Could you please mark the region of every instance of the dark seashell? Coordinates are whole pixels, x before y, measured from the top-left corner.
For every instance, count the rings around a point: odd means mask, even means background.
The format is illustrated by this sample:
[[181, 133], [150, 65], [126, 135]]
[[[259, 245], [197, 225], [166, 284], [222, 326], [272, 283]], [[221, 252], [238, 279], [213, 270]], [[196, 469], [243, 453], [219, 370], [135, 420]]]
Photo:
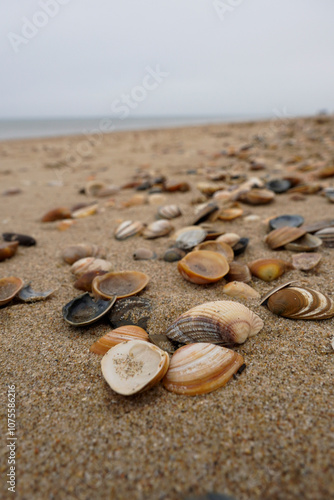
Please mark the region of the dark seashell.
[[117, 300], [109, 315], [109, 319], [112, 326], [115, 328], [125, 325], [135, 325], [147, 330], [147, 325], [150, 318], [151, 308], [151, 300], [139, 297], [128, 297], [126, 298]]
[[246, 264], [234, 261], [229, 264], [230, 268], [228, 274], [226, 274], [225, 279], [230, 282], [235, 281], [247, 283], [247, 282], [251, 281], [252, 277], [249, 267]]
[[29, 283], [21, 289], [17, 296], [21, 301], [26, 302], [34, 302], [44, 300], [53, 294], [55, 290], [49, 290], [45, 292], [38, 291], [34, 291], [31, 287]]
[[177, 348], [178, 344], [174, 342], [174, 343], [164, 334], [152, 334], [148, 336], [150, 341], [161, 349], [170, 354], [173, 354]]
[[199, 211], [192, 222], [193, 225], [197, 225], [206, 220], [215, 212], [219, 209], [218, 205], [212, 202], [209, 202]]
[[18, 245], [27, 246], [31, 246], [36, 245], [36, 240], [32, 237], [30, 236], [17, 233], [3, 233], [2, 236], [5, 241], [10, 241], [8, 242], [16, 241], [20, 244]]
[[116, 300], [116, 296], [109, 300], [108, 301], [100, 299], [96, 301], [86, 292], [72, 300], [63, 307], [62, 311], [64, 320], [73, 326], [82, 326], [89, 325], [97, 321], [107, 313], [112, 307]]
[[274, 230], [284, 226], [294, 227], [298, 227], [302, 225], [304, 223], [304, 219], [302, 216], [298, 215], [284, 215], [277, 217], [269, 221], [269, 226], [271, 230]]
[[245, 252], [249, 242], [249, 238], [243, 237], [244, 238], [240, 238], [240, 239], [233, 247], [234, 255], [237, 256]]
[[19, 243], [16, 241], [12, 242], [9, 242], [0, 244], [0, 261], [4, 261], [2, 260], [8, 259], [14, 256], [17, 250]]
[[142, 191], [150, 189], [152, 187], [152, 183], [149, 181], [145, 181], [143, 182], [139, 185], [136, 187], [136, 191]]
[[186, 252], [180, 248], [174, 247], [167, 249], [164, 254], [163, 259], [164, 260], [167, 262], [175, 262], [181, 260], [186, 254]]
[[10, 188], [2, 192], [2, 195], [5, 196], [10, 196], [20, 194], [22, 193], [22, 190], [20, 188], [12, 187], [14, 188]]
[[186, 192], [190, 190], [190, 185], [186, 182], [182, 182], [166, 181], [164, 185], [164, 187], [165, 191], [169, 192], [173, 192], [177, 191], [182, 192]]
[[277, 194], [283, 193], [287, 191], [291, 188], [291, 184], [290, 181], [282, 179], [273, 179], [266, 184], [267, 189], [271, 190]]

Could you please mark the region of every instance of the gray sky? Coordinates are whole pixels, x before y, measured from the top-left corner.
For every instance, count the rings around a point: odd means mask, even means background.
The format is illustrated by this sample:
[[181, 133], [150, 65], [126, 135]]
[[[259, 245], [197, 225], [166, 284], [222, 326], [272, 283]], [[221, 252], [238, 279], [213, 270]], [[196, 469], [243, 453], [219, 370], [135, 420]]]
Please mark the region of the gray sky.
[[[122, 103], [132, 115], [244, 115], [255, 114], [272, 116], [275, 109], [288, 115], [312, 114], [323, 108], [334, 112], [334, 0], [73, 0], [0, 0], [0, 44], [1, 66], [0, 93], [0, 117], [112, 116], [111, 105], [118, 114]], [[163, 76], [154, 78], [150, 71], [163, 71]]]

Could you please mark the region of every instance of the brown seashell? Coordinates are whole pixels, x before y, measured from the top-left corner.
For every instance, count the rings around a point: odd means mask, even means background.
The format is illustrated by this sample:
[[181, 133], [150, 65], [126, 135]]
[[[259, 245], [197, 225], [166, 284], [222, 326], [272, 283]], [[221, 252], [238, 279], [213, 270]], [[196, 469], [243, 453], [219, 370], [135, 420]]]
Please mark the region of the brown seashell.
[[277, 315], [293, 319], [327, 319], [334, 316], [334, 302], [328, 297], [320, 292], [306, 287], [289, 286], [276, 292], [269, 297], [267, 304], [270, 311]]
[[318, 265], [322, 257], [321, 254], [315, 252], [313, 253], [299, 253], [292, 256], [292, 264], [294, 269], [300, 270], [307, 271], [312, 269]]
[[233, 248], [240, 240], [241, 238], [238, 234], [234, 233], [225, 233], [217, 238], [216, 242], [223, 242], [227, 244]]
[[316, 232], [314, 235], [320, 239], [325, 247], [333, 248], [334, 246], [334, 229], [333, 227], [330, 227], [326, 228]]
[[305, 234], [305, 235], [292, 242], [291, 242], [284, 246], [285, 249], [291, 251], [295, 251], [299, 252], [303, 251], [306, 252], [310, 252], [315, 250], [319, 248], [322, 244], [322, 240], [316, 236], [308, 233]]
[[241, 355], [229, 349], [208, 343], [197, 343], [187, 345], [180, 348], [173, 354], [168, 371], [163, 380], [163, 384], [166, 389], [177, 394], [189, 395], [192, 396], [211, 392], [224, 386], [243, 364], [244, 360]]
[[225, 221], [230, 221], [242, 216], [244, 212], [239, 203], [234, 203], [230, 205], [232, 206], [225, 208], [220, 209], [216, 214], [215, 214], [218, 219]]
[[317, 172], [317, 176], [319, 179], [323, 179], [327, 178], [332, 177], [334, 176], [334, 165], [330, 165], [332, 166], [328, 166], [321, 169]]
[[90, 205], [79, 209], [72, 212], [72, 218], [74, 219], [78, 219], [83, 218], [96, 214], [98, 209], [98, 204], [90, 204]]
[[122, 271], [118, 272], [109, 272], [102, 276], [98, 276], [93, 280], [92, 287], [93, 296], [106, 300], [115, 295], [116, 295], [118, 299], [128, 297], [137, 294], [147, 285], [149, 278], [146, 274], [138, 271]]
[[113, 390], [122, 395], [129, 396], [148, 389], [159, 383], [166, 373], [169, 366], [169, 357], [167, 353], [156, 346], [145, 341], [137, 340], [121, 343], [111, 348], [103, 357], [101, 363], [102, 373], [106, 381]]
[[245, 283], [238, 281], [233, 281], [226, 284], [223, 288], [223, 293], [232, 297], [239, 299], [245, 299], [243, 300], [251, 299], [260, 298], [260, 294], [255, 290], [251, 287]]
[[153, 239], [165, 236], [169, 234], [173, 229], [173, 227], [171, 223], [167, 220], [161, 219], [163, 220], [158, 220], [150, 224], [144, 229], [143, 233], [142, 233], [144, 238], [149, 239]]
[[57, 222], [56, 226], [57, 230], [62, 231], [68, 230], [73, 225], [77, 223], [75, 220], [71, 219], [65, 219], [58, 222]]
[[253, 205], [259, 205], [271, 203], [275, 198], [275, 194], [272, 190], [254, 188], [244, 193], [240, 193], [238, 199], [239, 200], [245, 203], [247, 203]]
[[187, 182], [183, 182], [173, 181], [170, 180], [164, 183], [164, 190], [168, 192], [173, 192], [177, 191], [182, 192], [186, 192], [190, 190], [190, 186]]
[[19, 243], [18, 241], [14, 241], [12, 242], [0, 243], [0, 261], [2, 261], [6, 259], [8, 259], [14, 256], [17, 250]]
[[49, 211], [42, 217], [41, 221], [44, 222], [51, 222], [64, 219], [70, 219], [72, 216], [70, 209], [67, 207], [59, 207]]
[[147, 333], [144, 329], [134, 325], [126, 325], [115, 329], [109, 332], [102, 337], [90, 347], [90, 351], [98, 354], [103, 355], [112, 347], [122, 342], [133, 340], [138, 340], [149, 341], [149, 337]]
[[223, 242], [215, 241], [204, 241], [195, 247], [196, 252], [197, 251], [202, 251], [204, 250], [211, 251], [219, 253], [225, 257], [228, 263], [232, 262], [234, 258], [234, 253], [232, 248], [227, 244]]
[[225, 257], [219, 253], [205, 250], [200, 251], [193, 251], [186, 255], [183, 259], [178, 262], [178, 270], [180, 273], [186, 280], [196, 284], [206, 284], [216, 282], [223, 278], [230, 268]]
[[245, 306], [237, 302], [229, 301], [212, 301], [195, 307], [184, 313], [171, 324], [166, 332], [167, 337], [173, 340], [184, 343], [203, 342], [209, 342], [215, 344], [231, 344], [235, 343], [240, 344], [246, 341], [247, 338], [255, 335], [262, 329], [263, 325], [262, 319]]
[[121, 241], [141, 233], [145, 227], [143, 223], [139, 221], [133, 221], [129, 220], [123, 222], [119, 225], [115, 231], [114, 235], [116, 239]]
[[94, 279], [96, 276], [100, 276], [105, 274], [109, 271], [96, 270], [92, 270], [94, 271], [89, 271], [85, 273], [78, 278], [73, 285], [75, 288], [86, 292], [91, 292], [92, 290], [92, 283]]
[[182, 215], [182, 213], [178, 205], [173, 204], [171, 205], [167, 205], [163, 206], [158, 209], [158, 217], [164, 219], [173, 219], [178, 217]]
[[287, 244], [300, 238], [306, 234], [306, 230], [302, 227], [296, 227], [284, 226], [270, 232], [265, 238], [264, 241], [268, 244], [271, 249], [274, 249], [282, 247]]
[[134, 261], [135, 260], [152, 260], [157, 258], [157, 254], [152, 250], [147, 248], [138, 248], [133, 254]]
[[82, 243], [77, 244], [68, 246], [62, 251], [61, 256], [63, 260], [69, 264], [72, 264], [78, 260], [87, 257], [105, 257], [105, 251], [96, 245], [92, 244]]
[[235, 281], [244, 282], [246, 283], [252, 280], [252, 278], [251, 273], [249, 268], [246, 264], [234, 261], [229, 264], [230, 269], [229, 270], [229, 271], [225, 277], [226, 280], [230, 282], [231, 281]]
[[289, 189], [288, 193], [291, 194], [298, 193], [309, 194], [313, 194], [317, 193], [321, 190], [321, 186], [318, 184], [308, 184], [306, 185], [298, 185], [290, 189]]
[[291, 265], [280, 259], [271, 258], [267, 259], [258, 259], [248, 264], [248, 266], [252, 274], [253, 275], [267, 282], [271, 281], [278, 278], [280, 276], [290, 268], [291, 270]]
[[72, 265], [70, 270], [74, 274], [79, 277], [88, 272], [93, 271], [110, 271], [113, 265], [108, 261], [103, 259], [99, 259], [92, 257], [87, 257], [78, 260]]
[[12, 276], [9, 277], [0, 278], [0, 307], [10, 302], [19, 292], [23, 286], [23, 279]]
[[295, 280], [291, 280], [289, 281], [284, 283], [277, 286], [272, 289], [266, 294], [262, 297], [260, 302], [259, 305], [266, 305], [267, 302], [270, 296], [274, 294], [277, 291], [287, 287], [293, 284], [299, 283]]

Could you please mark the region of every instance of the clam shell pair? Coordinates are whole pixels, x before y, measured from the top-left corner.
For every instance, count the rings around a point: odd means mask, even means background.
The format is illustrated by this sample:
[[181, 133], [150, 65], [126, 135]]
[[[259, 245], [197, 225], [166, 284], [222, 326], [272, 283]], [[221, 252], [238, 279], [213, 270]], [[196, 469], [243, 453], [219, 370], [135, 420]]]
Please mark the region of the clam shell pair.
[[167, 337], [178, 342], [189, 344], [195, 342], [209, 342], [215, 344], [240, 344], [246, 341], [248, 337], [254, 336], [262, 329], [263, 325], [262, 319], [245, 306], [237, 302], [229, 301], [212, 301], [195, 307], [184, 313], [170, 325], [166, 332]]

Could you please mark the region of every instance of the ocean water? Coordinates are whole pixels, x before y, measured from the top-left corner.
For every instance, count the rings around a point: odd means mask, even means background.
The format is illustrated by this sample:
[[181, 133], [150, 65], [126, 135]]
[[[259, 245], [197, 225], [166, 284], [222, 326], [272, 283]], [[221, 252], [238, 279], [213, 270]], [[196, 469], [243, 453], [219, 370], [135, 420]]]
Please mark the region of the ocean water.
[[257, 116], [210, 116], [160, 117], [144, 117], [120, 119], [119, 117], [114, 118], [75, 118], [53, 119], [36, 119], [0, 120], [0, 140], [32, 138], [41, 137], [51, 137], [78, 134], [88, 134], [93, 133], [100, 129], [103, 133], [103, 122], [105, 119], [109, 120], [108, 124], [109, 132], [115, 131], [153, 129], [200, 125], [228, 122], [243, 121], [265, 119], [269, 117]]

